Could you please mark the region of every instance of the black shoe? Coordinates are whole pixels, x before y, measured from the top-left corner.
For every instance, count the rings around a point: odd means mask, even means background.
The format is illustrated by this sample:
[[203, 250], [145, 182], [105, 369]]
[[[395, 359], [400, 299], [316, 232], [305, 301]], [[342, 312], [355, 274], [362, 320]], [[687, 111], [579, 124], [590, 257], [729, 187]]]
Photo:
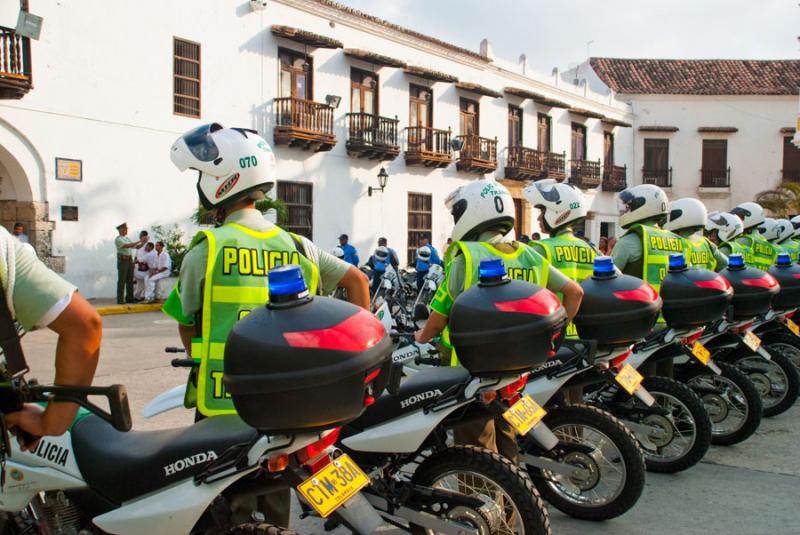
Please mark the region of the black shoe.
[[119, 305], [124, 304], [124, 301], [120, 300], [118, 300], [115, 302]]
[[136, 303], [136, 300], [132, 299], [127, 299], [125, 302], [129, 304], [133, 304]]

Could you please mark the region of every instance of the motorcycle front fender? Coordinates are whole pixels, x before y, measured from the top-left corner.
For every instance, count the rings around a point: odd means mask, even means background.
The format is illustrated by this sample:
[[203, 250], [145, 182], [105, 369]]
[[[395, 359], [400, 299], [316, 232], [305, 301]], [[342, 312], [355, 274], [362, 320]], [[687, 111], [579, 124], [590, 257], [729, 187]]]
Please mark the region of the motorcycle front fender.
[[168, 411], [179, 408], [184, 408], [184, 401], [187, 387], [185, 383], [172, 388], [158, 395], [149, 402], [143, 409], [142, 414], [144, 418], [151, 418]]

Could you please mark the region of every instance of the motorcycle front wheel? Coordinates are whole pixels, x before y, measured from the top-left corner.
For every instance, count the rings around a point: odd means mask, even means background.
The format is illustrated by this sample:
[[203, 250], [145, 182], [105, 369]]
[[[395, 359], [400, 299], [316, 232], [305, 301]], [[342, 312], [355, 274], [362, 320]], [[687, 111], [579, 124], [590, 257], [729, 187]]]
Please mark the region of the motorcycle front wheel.
[[738, 369], [748, 375], [759, 393], [762, 403], [764, 417], [772, 417], [783, 413], [792, 407], [797, 399], [800, 388], [800, 376], [791, 361], [779, 349], [770, 347], [765, 348], [770, 352], [771, 360], [766, 360], [760, 355], [753, 353], [749, 350], [739, 352], [733, 357], [732, 362]]
[[[463, 511], [457, 519], [470, 523], [469, 518], [478, 519], [476, 527], [480, 532], [501, 535], [547, 535], [551, 533], [549, 514], [542, 499], [530, 480], [521, 469], [503, 457], [486, 449], [470, 446], [455, 446], [437, 449], [420, 464], [411, 479], [415, 484], [457, 492], [478, 498], [486, 504], [475, 512]], [[411, 532], [417, 535], [430, 533], [420, 526], [411, 525]]]

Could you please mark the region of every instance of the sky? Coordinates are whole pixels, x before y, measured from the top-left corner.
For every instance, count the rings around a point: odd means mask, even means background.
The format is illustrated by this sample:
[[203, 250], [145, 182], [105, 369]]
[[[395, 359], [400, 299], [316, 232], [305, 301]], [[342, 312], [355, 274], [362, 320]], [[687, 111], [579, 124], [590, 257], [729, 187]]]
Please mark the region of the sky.
[[524, 52], [530, 65], [541, 72], [548, 74], [555, 65], [562, 71], [587, 59], [587, 41], [591, 56], [639, 58], [746, 59], [795, 59], [800, 57], [800, 8], [796, 0], [458, 0], [339, 0], [341, 3], [417, 31], [478, 52], [481, 39], [489, 38], [496, 56], [515, 62]]

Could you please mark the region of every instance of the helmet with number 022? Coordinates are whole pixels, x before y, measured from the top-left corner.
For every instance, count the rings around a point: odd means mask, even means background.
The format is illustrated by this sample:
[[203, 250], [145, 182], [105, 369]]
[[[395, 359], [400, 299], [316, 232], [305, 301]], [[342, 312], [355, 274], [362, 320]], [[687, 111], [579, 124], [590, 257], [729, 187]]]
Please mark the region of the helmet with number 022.
[[712, 235], [713, 232], [717, 231], [717, 237], [720, 242], [727, 242], [731, 241], [743, 233], [743, 225], [741, 219], [736, 215], [728, 213], [715, 211], [709, 214], [705, 229], [706, 235]]
[[650, 184], [642, 184], [624, 190], [617, 195], [617, 203], [620, 215], [620, 224], [622, 228], [628, 228], [634, 224], [648, 222], [658, 223], [668, 215], [668, 199], [666, 194], [660, 187]]
[[211, 123], [191, 130], [180, 137], [172, 144], [170, 156], [173, 163], [179, 170], [196, 169], [199, 173], [197, 188], [201, 203], [206, 209], [223, 208], [243, 199], [261, 200], [276, 182], [277, 168], [275, 156], [270, 146], [256, 131], [242, 128], [226, 128], [218, 123]]
[[453, 216], [455, 225], [451, 235], [452, 241], [477, 241], [482, 231], [495, 230], [505, 235], [513, 230], [515, 222], [515, 209], [512, 196], [505, 187], [490, 179], [482, 179], [460, 187], [448, 195], [445, 201], [446, 206]]
[[737, 216], [742, 220], [744, 231], [748, 231], [754, 227], [761, 225], [765, 219], [765, 211], [760, 205], [754, 202], [745, 202], [739, 204], [729, 212]]
[[664, 228], [674, 232], [684, 230], [703, 229], [706, 225], [708, 216], [706, 207], [702, 202], [694, 198], [682, 198], [671, 203], [667, 222], [665, 223]]
[[586, 218], [588, 208], [583, 193], [573, 185], [565, 183], [560, 183], [553, 179], [539, 180], [523, 190], [523, 194], [533, 207], [542, 210], [545, 231], [551, 234], [566, 226], [576, 223]]

